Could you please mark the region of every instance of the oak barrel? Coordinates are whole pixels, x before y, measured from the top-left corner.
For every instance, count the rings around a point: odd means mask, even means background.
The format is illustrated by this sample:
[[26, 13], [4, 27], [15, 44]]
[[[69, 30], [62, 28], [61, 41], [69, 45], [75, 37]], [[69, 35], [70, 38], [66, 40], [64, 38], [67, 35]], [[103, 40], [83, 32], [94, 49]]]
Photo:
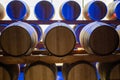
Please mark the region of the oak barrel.
[[108, 6], [108, 12], [106, 17], [110, 20], [120, 19], [120, 14], [119, 16], [120, 12], [120, 1], [118, 0], [111, 2]]
[[113, 27], [108, 24], [101, 22], [95, 21], [97, 22], [93, 22], [86, 25], [82, 30], [79, 37], [81, 46], [89, 53], [92, 53], [103, 56], [103, 55], [107, 55], [111, 54], [117, 49], [119, 41], [119, 37], [117, 32]]
[[53, 17], [54, 13], [54, 7], [52, 3], [46, 0], [42, 0], [38, 2], [35, 6], [34, 11], [35, 15], [38, 20], [46, 21], [51, 19]]
[[47, 29], [45, 30], [43, 38], [44, 44], [46, 48], [52, 55], [59, 56], [64, 56], [70, 54], [71, 51], [73, 50], [76, 43], [76, 41], [75, 34], [72, 28], [67, 24], [61, 22], [58, 22], [54, 23], [47, 27]]
[[27, 23], [19, 21], [17, 22], [15, 22], [9, 25], [5, 28], [4, 29], [1, 34], [1, 38], [0, 43], [1, 43], [1, 47], [5, 53], [6, 54], [10, 55], [11, 56], [17, 56], [26, 55], [30, 54], [32, 50], [33, 50], [36, 45], [38, 41], [38, 39], [37, 34], [35, 30], [32, 26]]
[[15, 64], [6, 64], [0, 63], [0, 80], [18, 80], [20, 69], [19, 70], [19, 65]]
[[69, 20], [75, 20], [80, 16], [81, 10], [80, 4], [78, 2], [71, 0], [66, 2], [61, 6], [60, 13], [60, 15], [62, 19]]
[[71, 64], [65, 63], [64, 62], [62, 69], [64, 80], [97, 80], [96, 69], [91, 63], [84, 61], [79, 61], [77, 62]]
[[5, 11], [4, 7], [0, 2], [0, 20], [2, 20], [5, 16]]
[[85, 6], [83, 10], [83, 15], [86, 19], [91, 20], [100, 20], [104, 18], [106, 16], [107, 12], [107, 7], [105, 3], [101, 1], [97, 0], [92, 0], [94, 1], [91, 1], [87, 4]]
[[10, 19], [15, 20], [25, 20], [29, 17], [30, 13], [30, 11], [29, 7], [24, 1], [20, 0], [14, 0], [10, 1], [7, 5], [6, 9], [7, 15], [8, 15]]
[[102, 80], [120, 80], [120, 62], [118, 61], [114, 62], [113, 62], [99, 63], [97, 65], [98, 71], [100, 75], [101, 79]]
[[44, 62], [38, 61], [36, 62], [35, 62], [31, 64], [25, 69], [25, 73], [24, 80], [56, 80], [57, 76], [57, 72], [56, 74], [57, 71], [57, 69], [55, 65], [56, 64], [49, 64]]

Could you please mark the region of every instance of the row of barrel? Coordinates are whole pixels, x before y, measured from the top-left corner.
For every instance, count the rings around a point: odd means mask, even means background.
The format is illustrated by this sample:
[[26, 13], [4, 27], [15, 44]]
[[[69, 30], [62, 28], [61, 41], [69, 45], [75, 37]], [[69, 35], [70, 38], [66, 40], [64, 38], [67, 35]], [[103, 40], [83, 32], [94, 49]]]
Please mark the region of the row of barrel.
[[30, 55], [32, 51], [33, 51], [37, 44], [39, 44], [40, 40], [41, 40], [41, 36], [43, 36], [43, 43], [45, 47], [50, 54], [50, 55], [59, 56], [63, 56], [70, 55], [71, 53], [75, 48], [76, 43], [79, 42], [79, 45], [87, 51], [87, 53], [100, 55], [103, 56], [113, 54], [120, 46], [119, 42], [120, 34], [120, 25], [119, 25], [115, 27], [109, 24], [107, 24], [103, 22], [97, 22], [99, 21], [92, 22], [88, 24], [84, 24], [76, 26], [75, 29], [71, 28], [70, 25], [67, 24], [62, 22], [56, 22], [49, 25], [46, 29], [42, 35], [42, 29], [38, 26], [34, 24], [29, 24], [25, 22], [19, 21], [15, 22], [14, 22], [8, 25], [1, 31], [0, 42], [1, 49], [2, 49], [4, 53], [2, 54], [6, 55], [15, 56]]
[[[90, 20], [88, 19], [95, 20], [100, 20], [104, 18], [105, 16], [109, 19], [111, 20], [112, 19], [120, 19], [120, 1], [118, 0], [113, 2], [108, 5], [110, 6], [107, 6], [104, 2], [97, 0], [92, 0], [87, 4], [86, 5], [83, 10], [83, 15], [86, 19]], [[23, 1], [19, 0], [14, 0], [10, 2], [9, 2], [6, 8], [7, 15], [8, 15], [10, 19], [15, 20], [24, 20], [28, 18], [30, 14], [30, 10], [28, 5]], [[72, 0], [65, 2], [61, 7], [60, 11], [60, 15], [62, 19], [69, 20], [75, 20], [80, 16], [81, 12], [81, 7], [79, 3], [74, 0]], [[40, 20], [46, 21], [51, 19], [53, 16], [55, 12], [55, 11], [54, 7], [52, 3], [46, 0], [41, 0], [43, 1], [40, 1], [35, 5], [34, 12], [37, 19]], [[1, 3], [0, 5], [0, 19], [3, 19], [5, 15], [5, 11], [3, 6], [2, 5]]]
[[[77, 62], [71, 63], [71, 64], [66, 63], [65, 62], [61, 68], [62, 69], [62, 73], [64, 80], [98, 80], [97, 76], [98, 72], [100, 74], [100, 78], [102, 78], [99, 80], [120, 80], [120, 61], [105, 63], [91, 63], [84, 61], [79, 61]], [[44, 62], [39, 61], [29, 64], [27, 64], [24, 68], [23, 73], [24, 71], [24, 80], [56, 80], [57, 78], [57, 71], [58, 69], [55, 64], [49, 64]], [[0, 80], [18, 80], [19, 75], [20, 73], [20, 69], [18, 64], [8, 64], [10, 65], [6, 64], [0, 63]]]

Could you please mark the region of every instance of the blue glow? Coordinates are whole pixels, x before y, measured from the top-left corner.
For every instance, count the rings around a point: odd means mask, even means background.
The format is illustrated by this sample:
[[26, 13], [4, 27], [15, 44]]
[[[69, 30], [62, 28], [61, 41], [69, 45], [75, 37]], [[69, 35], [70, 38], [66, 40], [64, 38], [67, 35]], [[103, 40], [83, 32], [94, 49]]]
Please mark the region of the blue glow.
[[6, 9], [7, 15], [11, 18], [9, 19], [16, 20], [23, 20], [27, 12], [27, 11], [26, 7], [23, 2], [19, 1], [12, 1], [7, 5]]
[[107, 13], [107, 9], [106, 5], [102, 2], [98, 1], [96, 1], [92, 3], [91, 4], [88, 9], [88, 13], [90, 18], [93, 20], [100, 20], [105, 17]]
[[[57, 74], [57, 80], [64, 80], [62, 74], [62, 72], [60, 70]], [[24, 80], [24, 73], [22, 71], [19, 76], [19, 79], [17, 80]]]
[[57, 80], [64, 80], [63, 77], [62, 72], [60, 70], [57, 75]]
[[115, 12], [118, 19], [120, 19], [120, 4], [119, 2], [115, 9]]
[[38, 41], [42, 40], [41, 39], [42, 34], [42, 30], [39, 25], [31, 24], [37, 32], [38, 37]]
[[24, 73], [22, 71], [19, 76], [19, 79], [17, 80], [24, 80]]
[[62, 17], [66, 20], [76, 20], [79, 16], [81, 12], [81, 8], [79, 4], [77, 2], [73, 1], [69, 1], [65, 3], [62, 7], [61, 11]]
[[54, 8], [52, 4], [50, 2], [46, 1], [40, 1], [40, 2], [36, 4], [34, 12], [35, 12], [36, 17], [40, 20], [47, 21], [45, 20], [50, 20], [53, 16], [54, 12]]
[[74, 30], [76, 35], [76, 41], [80, 43], [79, 36], [82, 29], [85, 25], [86, 24], [80, 24], [76, 26]]

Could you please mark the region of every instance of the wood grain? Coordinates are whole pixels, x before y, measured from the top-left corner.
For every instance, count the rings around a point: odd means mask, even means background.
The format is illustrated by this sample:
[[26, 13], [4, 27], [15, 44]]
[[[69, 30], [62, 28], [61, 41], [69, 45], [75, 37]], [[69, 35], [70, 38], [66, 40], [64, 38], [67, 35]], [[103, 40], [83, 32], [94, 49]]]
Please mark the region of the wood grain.
[[25, 74], [25, 78], [23, 79], [28, 80], [56, 80], [56, 75], [54, 75], [54, 74], [50, 68], [44, 65], [37, 64], [39, 65], [32, 66], [27, 70], [26, 70]]

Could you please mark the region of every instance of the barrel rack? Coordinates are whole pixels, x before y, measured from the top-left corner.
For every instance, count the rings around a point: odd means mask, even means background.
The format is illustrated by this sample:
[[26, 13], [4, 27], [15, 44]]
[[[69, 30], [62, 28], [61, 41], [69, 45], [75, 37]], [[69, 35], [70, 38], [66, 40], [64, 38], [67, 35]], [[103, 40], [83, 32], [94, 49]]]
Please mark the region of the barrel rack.
[[[120, 53], [119, 53], [120, 51], [115, 51], [115, 54], [104, 56], [100, 56], [93, 54], [88, 54], [84, 49], [80, 50], [78, 50], [74, 49], [71, 53], [73, 54], [66, 56], [62, 57], [58, 57], [50, 55], [48, 55], [49, 53], [46, 49], [42, 50], [44, 49], [40, 50], [35, 50], [31, 53], [35, 55], [27, 56], [14, 57], [8, 56], [2, 56], [1, 54], [0, 58], [0, 62], [2, 62], [8, 64], [16, 64], [31, 63], [39, 60], [49, 63], [72, 63], [80, 60], [84, 61], [95, 62], [111, 62], [120, 60]], [[69, 24], [87, 24], [92, 22], [94, 21], [88, 20], [84, 20], [72, 21], [56, 20], [46, 21], [30, 20], [25, 20], [27, 21], [23, 21], [31, 24], [51, 24], [55, 22], [63, 22]], [[120, 20], [103, 20], [100, 22], [104, 22], [108, 24], [114, 24], [115, 26], [120, 24]], [[2, 21], [0, 21], [0, 24], [9, 24], [17, 21], [4, 20]], [[43, 46], [43, 43], [39, 43], [39, 46]], [[76, 47], [79, 47], [79, 44], [76, 44]], [[0, 54], [4, 53], [2, 52], [4, 51], [0, 51]], [[1, 30], [3, 28], [1, 27], [0, 27]]]

